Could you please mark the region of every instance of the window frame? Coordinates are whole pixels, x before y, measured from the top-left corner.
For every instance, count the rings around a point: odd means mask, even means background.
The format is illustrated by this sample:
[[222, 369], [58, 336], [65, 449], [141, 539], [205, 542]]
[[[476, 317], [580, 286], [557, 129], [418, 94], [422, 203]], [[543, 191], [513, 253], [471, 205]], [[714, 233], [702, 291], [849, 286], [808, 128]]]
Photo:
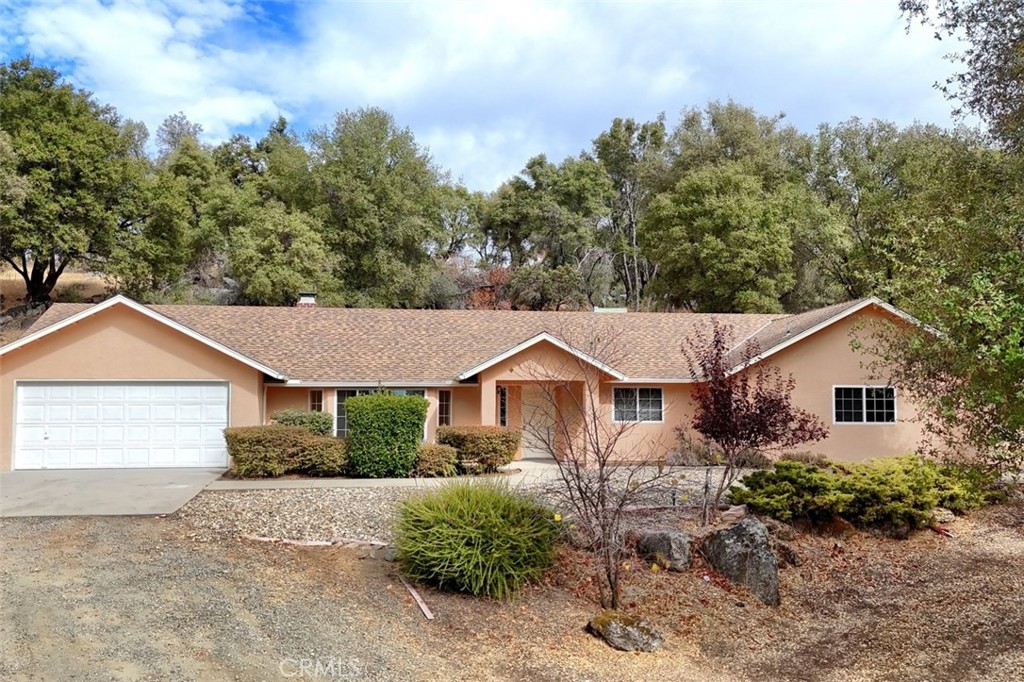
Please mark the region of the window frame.
[[496, 396], [498, 411], [498, 416], [497, 420], [499, 426], [508, 428], [508, 390], [507, 386], [501, 385], [496, 387], [497, 396]]
[[[664, 389], [662, 386], [613, 386], [611, 405], [611, 413], [612, 423], [617, 424], [661, 424], [665, 423], [665, 408]], [[660, 418], [656, 420], [646, 419], [640, 419], [640, 390], [651, 390], [658, 391], [660, 398]], [[634, 402], [637, 418], [634, 420], [621, 420], [617, 419], [616, 410], [616, 392], [621, 390], [626, 391], [632, 391], [634, 395]]]
[[[896, 386], [875, 384], [838, 384], [831, 387], [831, 418], [833, 426], [891, 426], [899, 423], [898, 392]], [[893, 411], [893, 421], [867, 421], [868, 412], [867, 403], [867, 389], [888, 389], [892, 391]], [[861, 389], [861, 421], [838, 421], [836, 407], [836, 389]]]
[[[347, 410], [345, 411], [346, 427], [344, 436], [339, 433], [338, 420], [342, 415], [343, 403], [338, 400], [339, 394], [343, 392], [347, 393], [346, 398], [372, 394], [380, 392], [388, 392], [398, 395], [414, 395], [427, 399], [427, 391], [423, 388], [352, 388], [340, 387], [334, 389], [335, 401], [334, 425], [333, 432], [336, 438], [348, 438]], [[424, 419], [422, 442], [427, 442], [428, 428], [429, 419]]]
[[[309, 389], [307, 405], [309, 411], [316, 412], [325, 412], [325, 397], [323, 389]], [[314, 407], [314, 394], [319, 394], [319, 408]]]
[[[453, 395], [451, 389], [439, 389], [437, 400], [437, 426], [451, 426], [453, 419]], [[443, 406], [447, 407], [446, 422], [442, 421]], [[443, 396], [447, 396], [447, 400], [443, 400]]]

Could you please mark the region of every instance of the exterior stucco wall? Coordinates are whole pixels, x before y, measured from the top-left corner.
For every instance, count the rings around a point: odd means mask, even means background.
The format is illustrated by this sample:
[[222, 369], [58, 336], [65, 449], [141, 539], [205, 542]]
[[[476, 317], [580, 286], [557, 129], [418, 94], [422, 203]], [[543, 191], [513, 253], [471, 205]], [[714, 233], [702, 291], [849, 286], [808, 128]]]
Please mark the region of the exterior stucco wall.
[[15, 385], [18, 381], [161, 381], [213, 380], [230, 382], [229, 426], [259, 425], [263, 419], [261, 412], [263, 377], [261, 373], [185, 335], [125, 307], [115, 306], [8, 353], [0, 359], [0, 471], [11, 470], [14, 439]]
[[852, 333], [865, 348], [871, 345], [871, 323], [893, 319], [888, 314], [877, 309], [868, 309], [839, 322], [772, 356], [768, 359], [786, 375], [792, 374], [796, 382], [793, 398], [794, 404], [818, 414], [829, 429], [829, 438], [797, 449], [822, 453], [834, 459], [849, 461], [863, 461], [877, 457], [906, 454], [915, 450], [922, 440], [922, 428], [915, 420], [917, 413], [914, 405], [895, 386], [897, 419], [896, 423], [852, 424], [835, 424], [833, 418], [833, 385], [884, 385], [886, 381], [872, 378], [870, 371], [865, 365], [873, 359], [866, 351], [851, 348]]

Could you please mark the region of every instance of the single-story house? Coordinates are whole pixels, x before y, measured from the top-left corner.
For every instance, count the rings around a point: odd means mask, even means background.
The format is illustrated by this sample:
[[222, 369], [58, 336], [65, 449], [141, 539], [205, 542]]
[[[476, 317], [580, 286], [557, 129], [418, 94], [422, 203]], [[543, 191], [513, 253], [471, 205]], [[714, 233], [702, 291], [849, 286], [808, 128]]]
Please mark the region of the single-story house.
[[[917, 446], [922, 431], [912, 420], [914, 409], [895, 387], [874, 385], [863, 365], [867, 358], [851, 346], [851, 332], [871, 320], [910, 321], [905, 314], [875, 298], [855, 301], [796, 315], [363, 309], [321, 308], [308, 301], [294, 308], [197, 305], [144, 305], [118, 295], [96, 305], [55, 303], [20, 339], [0, 348], [0, 471], [26, 468], [223, 467], [229, 463], [222, 432], [225, 427], [265, 424], [278, 409], [299, 408], [331, 412], [338, 437], [347, 435], [345, 399], [378, 388], [422, 395], [430, 402], [423, 438], [431, 441], [439, 425], [536, 425], [559, 416], [542, 396], [553, 380], [573, 380], [573, 366], [590, 368], [601, 378], [597, 386], [582, 381], [569, 391], [591, 390], [602, 424], [631, 423], [629, 442], [654, 456], [663, 456], [675, 443], [674, 428], [693, 419], [692, 380], [680, 348], [684, 337], [717, 321], [730, 326], [737, 341], [757, 340], [761, 362], [771, 362], [796, 380], [794, 403], [818, 414], [829, 427], [830, 437], [807, 448], [847, 460], [905, 453]], [[521, 454], [528, 457], [547, 456], [543, 443], [526, 434]]]

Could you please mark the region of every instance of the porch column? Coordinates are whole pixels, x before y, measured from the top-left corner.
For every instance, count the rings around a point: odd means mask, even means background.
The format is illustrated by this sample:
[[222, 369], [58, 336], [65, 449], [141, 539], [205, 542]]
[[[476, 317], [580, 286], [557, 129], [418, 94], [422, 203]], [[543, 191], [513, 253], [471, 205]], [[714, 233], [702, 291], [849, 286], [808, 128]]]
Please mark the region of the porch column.
[[480, 425], [496, 425], [497, 408], [496, 401], [497, 385], [496, 381], [492, 379], [488, 380], [481, 378], [480, 383]]

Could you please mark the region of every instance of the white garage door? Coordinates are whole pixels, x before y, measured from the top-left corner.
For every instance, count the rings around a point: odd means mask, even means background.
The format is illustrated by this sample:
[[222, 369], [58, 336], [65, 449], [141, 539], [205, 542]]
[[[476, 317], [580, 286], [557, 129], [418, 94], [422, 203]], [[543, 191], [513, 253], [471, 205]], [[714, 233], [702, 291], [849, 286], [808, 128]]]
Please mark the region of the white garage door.
[[138, 468], [153, 467], [226, 467], [228, 458], [223, 433], [228, 417], [228, 387], [226, 383], [55, 382], [51, 383], [20, 383], [17, 389], [14, 469]]

